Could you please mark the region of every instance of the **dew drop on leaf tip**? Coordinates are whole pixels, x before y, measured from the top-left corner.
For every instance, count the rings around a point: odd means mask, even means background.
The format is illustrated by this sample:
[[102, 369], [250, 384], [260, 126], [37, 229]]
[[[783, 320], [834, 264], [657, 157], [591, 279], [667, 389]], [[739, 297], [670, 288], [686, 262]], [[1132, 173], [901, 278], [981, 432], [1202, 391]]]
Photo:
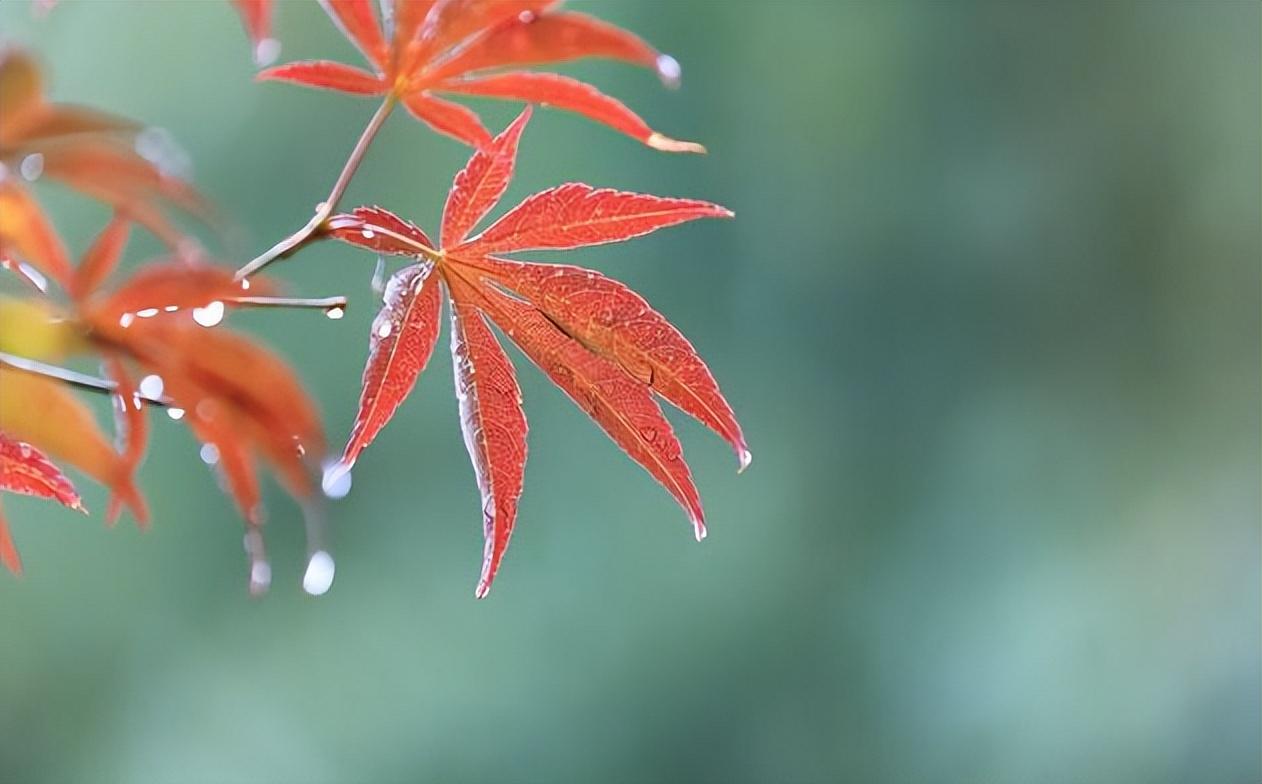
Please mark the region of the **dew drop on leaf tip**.
[[275, 38], [268, 37], [261, 40], [257, 43], [254, 52], [254, 60], [257, 67], [264, 67], [270, 65], [278, 59], [281, 51], [281, 43]]
[[321, 490], [326, 497], [335, 500], [343, 498], [348, 494], [352, 486], [351, 467], [339, 460], [335, 460], [326, 463], [323, 470], [321, 485]]
[[256, 596], [260, 596], [266, 593], [270, 587], [271, 577], [271, 568], [270, 563], [266, 560], [256, 560], [251, 565], [249, 583], [249, 590], [251, 595]]
[[660, 79], [664, 85], [670, 88], [677, 88], [681, 85], [682, 70], [680, 65], [676, 59], [667, 54], [659, 54], [656, 61], [656, 70]]

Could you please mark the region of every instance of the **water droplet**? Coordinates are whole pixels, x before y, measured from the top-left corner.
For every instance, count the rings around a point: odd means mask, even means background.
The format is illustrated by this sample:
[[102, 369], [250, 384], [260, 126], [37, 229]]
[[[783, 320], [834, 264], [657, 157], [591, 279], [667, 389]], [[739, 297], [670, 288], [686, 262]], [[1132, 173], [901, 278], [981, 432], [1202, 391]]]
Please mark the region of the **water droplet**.
[[367, 239], [373, 239], [375, 235], [371, 228], [366, 227], [361, 230], [362, 238]]
[[649, 443], [653, 443], [657, 437], [657, 431], [651, 427], [645, 427], [640, 430], [642, 438]]
[[389, 337], [393, 329], [393, 325], [389, 320], [384, 321], [378, 326], [376, 331], [378, 336], [383, 339]]
[[188, 153], [179, 146], [170, 132], [161, 127], [147, 127], [136, 136], [134, 146], [136, 153], [150, 162], [164, 175], [190, 180], [192, 173], [192, 161]]
[[41, 272], [25, 262], [18, 262], [17, 266], [21, 273], [29, 280], [42, 292], [48, 292], [47, 278]]
[[179, 305], [169, 305], [162, 308], [166, 312], [171, 313], [175, 312], [179, 310]]
[[219, 451], [217, 446], [212, 443], [206, 443], [200, 448], [199, 455], [202, 461], [208, 465], [214, 465], [218, 463], [219, 459]]
[[268, 37], [259, 41], [254, 50], [254, 61], [257, 66], [262, 67], [269, 65], [277, 60], [281, 51], [281, 44], [277, 39]]
[[249, 290], [251, 285], [249, 279], [241, 279], [241, 286], [242, 290]]
[[352, 480], [351, 467], [339, 460], [325, 463], [322, 476], [321, 489], [325, 496], [331, 499], [340, 499], [345, 497], [349, 492], [352, 486]]
[[535, 20], [535, 14], [527, 9], [518, 14], [518, 19], [521, 24], [529, 24]]
[[752, 454], [747, 448], [742, 448], [739, 453], [739, 462], [738, 473], [742, 472], [749, 467], [752, 461]]
[[119, 326], [123, 328], [128, 328], [134, 321], [135, 315], [126, 311], [125, 313], [121, 314], [119, 320]]
[[312, 555], [308, 563], [302, 582], [303, 590], [313, 596], [319, 596], [325, 594], [330, 588], [335, 576], [335, 564], [333, 558], [325, 551], [319, 550]]
[[35, 181], [40, 177], [44, 169], [44, 156], [40, 153], [33, 153], [24, 157], [20, 163], [19, 170], [22, 176], [28, 181]]
[[27, 459], [31, 457], [32, 449], [28, 443], [24, 442], [19, 442], [19, 450], [21, 455], [23, 459]]
[[264, 594], [270, 586], [272, 575], [270, 564], [267, 560], [257, 560], [251, 564], [249, 584], [249, 590], [252, 595], [257, 596]]
[[343, 318], [345, 314], [345, 309], [339, 305], [327, 308], [324, 312], [326, 317], [333, 320], [339, 320]]
[[381, 297], [385, 290], [385, 262], [383, 257], [379, 255], [377, 258], [376, 264], [371, 282], [371, 286], [374, 293]]
[[135, 316], [142, 318], [151, 318], [157, 315], [159, 312], [159, 308], [146, 308], [136, 312]]
[[142, 395], [149, 398], [157, 398], [161, 397], [164, 391], [164, 383], [162, 378], [157, 375], [147, 375], [139, 382], [139, 390]]
[[679, 87], [681, 83], [682, 71], [681, 67], [677, 60], [669, 55], [665, 54], [659, 54], [656, 63], [656, 69], [660, 79], [665, 86], [673, 89]]
[[201, 308], [195, 308], [193, 311], [193, 318], [195, 322], [204, 327], [213, 327], [220, 323], [224, 317], [225, 308], [223, 302], [216, 300]]
[[177, 421], [183, 418], [185, 414], [185, 410], [177, 407], [172, 407], [167, 409], [167, 414], [171, 420]]

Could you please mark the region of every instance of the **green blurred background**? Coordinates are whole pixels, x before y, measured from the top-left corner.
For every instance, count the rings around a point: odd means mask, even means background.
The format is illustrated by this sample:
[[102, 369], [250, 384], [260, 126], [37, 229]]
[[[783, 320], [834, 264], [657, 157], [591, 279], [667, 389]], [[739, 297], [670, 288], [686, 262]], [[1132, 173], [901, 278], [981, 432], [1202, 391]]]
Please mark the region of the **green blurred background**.
[[[147, 536], [25, 499], [4, 499], [29, 575], [0, 581], [0, 780], [7, 782], [661, 781], [906, 782], [1256, 782], [1262, 779], [1259, 489], [1262, 13], [1257, 2], [939, 3], [590, 1], [574, 5], [641, 33], [685, 65], [682, 91], [664, 92], [651, 74], [608, 62], [565, 67], [627, 101], [663, 132], [708, 143], [708, 158], [660, 155], [573, 116], [541, 111], [528, 129], [510, 201], [563, 180], [718, 200], [739, 216], [567, 256], [632, 284], [688, 334], [709, 361], [745, 426], [756, 460], [738, 479], [729, 449], [690, 420], [679, 427], [710, 516], [711, 538], [698, 546], [675, 504], [517, 354], [532, 435], [518, 531], [491, 599], [472, 599], [481, 552], [479, 502], [457, 423], [448, 353], [441, 349], [412, 397], [356, 469], [352, 494], [330, 507], [338, 569], [334, 590], [320, 600], [303, 595], [301, 515], [276, 487], [267, 495], [275, 582], [267, 600], [248, 599], [239, 523], [183, 428], [162, 418], [142, 477], [157, 523]], [[197, 183], [236, 225], [223, 254], [237, 264], [305, 221], [374, 108], [369, 101], [253, 81], [248, 44], [228, 2], [63, 2], [39, 21], [25, 0], [2, 0], [0, 28], [50, 65], [54, 97], [107, 108], [166, 128], [190, 155]], [[374, 305], [371, 256], [330, 244], [274, 268], [300, 294], [348, 293], [353, 307], [341, 322], [306, 313], [243, 314], [232, 320], [282, 350], [304, 374], [338, 443], [350, 428]], [[346, 204], [377, 202], [432, 228], [465, 150], [397, 113], [371, 152]], [[286, 58], [356, 56], [314, 3], [281, 2], [276, 25]], [[82, 250], [106, 213], [49, 185], [41, 191], [73, 248]], [[517, 107], [483, 102], [489, 124], [502, 128]], [[129, 265], [157, 247], [134, 242]]]

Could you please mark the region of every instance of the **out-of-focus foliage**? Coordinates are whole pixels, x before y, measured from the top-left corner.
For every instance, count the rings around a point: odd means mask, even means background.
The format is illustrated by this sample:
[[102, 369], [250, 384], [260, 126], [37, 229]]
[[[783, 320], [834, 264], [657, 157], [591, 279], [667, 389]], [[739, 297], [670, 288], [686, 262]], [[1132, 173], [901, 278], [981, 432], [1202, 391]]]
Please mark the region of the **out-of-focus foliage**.
[[[17, 781], [528, 780], [1235, 782], [1260, 779], [1259, 431], [1262, 12], [1252, 3], [725, 3], [575, 2], [680, 58], [685, 86], [669, 94], [647, 73], [594, 62], [577, 70], [684, 137], [706, 140], [710, 157], [665, 156], [557, 113], [538, 113], [509, 200], [572, 178], [638, 191], [697, 194], [730, 206], [741, 218], [566, 256], [629, 283], [691, 338], [722, 382], [759, 459], [738, 481], [723, 449], [691, 449], [689, 461], [706, 492], [710, 536], [702, 546], [679, 544], [673, 504], [592, 428], [577, 426], [570, 405], [535, 373], [520, 380], [533, 405], [530, 486], [499, 591], [485, 603], [468, 597], [481, 529], [467, 512], [477, 501], [448, 390], [423, 383], [358, 464], [352, 494], [331, 508], [339, 583], [318, 602], [297, 589], [304, 562], [300, 515], [267, 485], [275, 587], [261, 604], [244, 598], [233, 508], [204, 476], [194, 441], [174, 422], [154, 421], [152, 455], [140, 472], [153, 512], [153, 531], [104, 530], [46, 501], [5, 496], [4, 505], [27, 562], [25, 579], [0, 581], [0, 771]], [[36, 22], [25, 3], [0, 3], [0, 28], [55, 65], [51, 97], [159, 122], [187, 149], [198, 188], [245, 224], [221, 254], [241, 262], [307, 219], [373, 108], [352, 98], [256, 85], [230, 3], [145, 4], [66, 2]], [[304, 290], [353, 295], [345, 320], [265, 312], [231, 314], [233, 326], [263, 334], [302, 371], [335, 433], [350, 430], [366, 333], [376, 308], [365, 254], [328, 242], [272, 269]], [[392, 117], [347, 196], [347, 205], [373, 200], [407, 215], [435, 215], [468, 150]], [[274, 27], [289, 60], [352, 53], [316, 6], [281, 2]], [[106, 211], [39, 181], [31, 185], [77, 255], [107, 218]], [[105, 492], [72, 476], [92, 510], [105, 508]], [[706, 443], [705, 429], [679, 418], [683, 446]], [[486, 104], [487, 125], [504, 128], [513, 107]], [[141, 237], [127, 264], [157, 248]]]

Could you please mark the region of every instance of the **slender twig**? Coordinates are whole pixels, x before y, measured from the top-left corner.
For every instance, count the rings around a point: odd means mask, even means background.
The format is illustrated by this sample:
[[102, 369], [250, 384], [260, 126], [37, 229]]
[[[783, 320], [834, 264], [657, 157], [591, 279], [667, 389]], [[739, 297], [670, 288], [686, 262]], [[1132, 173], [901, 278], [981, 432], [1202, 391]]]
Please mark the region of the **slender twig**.
[[394, 107], [397, 98], [392, 93], [387, 95], [365, 128], [345, 164], [329, 194], [317, 207], [315, 214], [302, 228], [285, 238], [238, 270], [235, 277], [239, 280], [254, 274], [276, 260], [288, 257], [321, 233], [326, 221], [333, 213], [365, 155], [370, 145]]
[[[43, 377], [77, 388], [105, 394], [114, 394], [118, 388], [115, 382], [31, 359], [0, 352], [0, 365], [20, 372]], [[172, 401], [162, 396], [150, 396], [138, 392], [139, 397], [147, 403], [164, 407], [172, 405]]]
[[302, 298], [258, 296], [240, 296], [225, 301], [237, 307], [276, 308], [305, 309], [318, 309], [327, 312], [335, 310], [345, 310], [348, 304], [346, 296], [333, 296], [321, 298]]

